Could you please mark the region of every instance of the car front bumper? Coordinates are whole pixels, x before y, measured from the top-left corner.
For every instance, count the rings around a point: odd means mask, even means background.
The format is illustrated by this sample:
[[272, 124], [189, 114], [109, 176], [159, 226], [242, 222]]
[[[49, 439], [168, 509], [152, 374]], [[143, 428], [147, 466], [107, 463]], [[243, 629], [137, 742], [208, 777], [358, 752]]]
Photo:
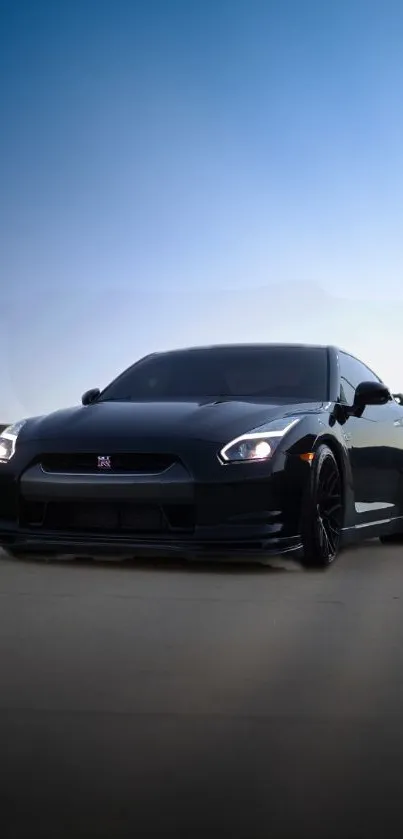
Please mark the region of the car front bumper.
[[117, 556], [173, 556], [186, 558], [263, 559], [267, 556], [300, 552], [299, 519], [302, 494], [310, 467], [282, 455], [272, 464], [238, 464], [227, 467], [219, 464], [204, 471], [202, 465], [196, 471], [180, 460], [161, 473], [155, 474], [98, 473], [78, 474], [45, 471], [36, 457], [2, 467], [0, 474], [0, 546], [16, 551], [76, 555], [113, 554]]
[[1, 546], [17, 554], [52, 556], [58, 555], [76, 557], [113, 556], [117, 558], [156, 558], [216, 561], [261, 562], [268, 558], [286, 554], [295, 557], [299, 556], [302, 550], [300, 537], [271, 539], [255, 539], [231, 541], [218, 538], [214, 540], [203, 539], [179, 540], [171, 537], [167, 540], [157, 539], [121, 539], [115, 536], [101, 536], [97, 535], [72, 537], [71, 534], [59, 534], [56, 539], [54, 532], [44, 533], [39, 537], [21, 531], [16, 532], [2, 533]]

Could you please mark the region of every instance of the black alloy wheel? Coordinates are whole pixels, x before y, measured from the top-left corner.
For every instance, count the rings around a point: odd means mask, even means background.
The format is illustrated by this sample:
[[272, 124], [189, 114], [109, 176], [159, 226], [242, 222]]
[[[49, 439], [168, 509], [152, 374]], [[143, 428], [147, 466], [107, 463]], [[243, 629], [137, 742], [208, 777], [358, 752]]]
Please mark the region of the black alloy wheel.
[[311, 468], [311, 477], [303, 505], [302, 514], [301, 531], [304, 553], [302, 562], [304, 566], [314, 568], [328, 568], [336, 558], [340, 547], [344, 513], [343, 504], [342, 481], [339, 468], [333, 453], [327, 445], [322, 445], [317, 449]]

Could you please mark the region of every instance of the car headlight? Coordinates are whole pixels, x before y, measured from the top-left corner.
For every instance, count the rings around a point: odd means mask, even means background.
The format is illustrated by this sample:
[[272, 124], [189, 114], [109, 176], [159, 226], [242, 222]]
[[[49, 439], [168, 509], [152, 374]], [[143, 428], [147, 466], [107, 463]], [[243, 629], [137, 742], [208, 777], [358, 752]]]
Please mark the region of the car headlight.
[[26, 421], [27, 420], [22, 420], [5, 428], [0, 435], [0, 463], [6, 463], [11, 459], [15, 452], [17, 439], [20, 432]]
[[222, 448], [219, 454], [219, 458], [223, 463], [250, 462], [260, 462], [269, 460], [277, 447], [279, 442], [303, 417], [286, 417], [268, 423], [252, 430], [232, 440]]

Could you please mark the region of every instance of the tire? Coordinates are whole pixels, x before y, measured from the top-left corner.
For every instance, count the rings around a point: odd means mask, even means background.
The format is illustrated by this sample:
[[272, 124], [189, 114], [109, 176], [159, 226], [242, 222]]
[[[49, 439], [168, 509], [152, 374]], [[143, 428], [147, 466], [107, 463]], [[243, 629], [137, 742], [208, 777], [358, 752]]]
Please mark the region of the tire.
[[397, 533], [393, 534], [389, 534], [385, 535], [379, 537], [381, 543], [386, 545], [391, 544], [396, 544], [394, 545], [402, 544], [403, 542], [403, 533]]
[[4, 547], [3, 549], [4, 553], [7, 558], [18, 559], [23, 558], [22, 554], [21, 557], [18, 551], [14, 551], [12, 548]]
[[301, 514], [301, 533], [303, 548], [302, 565], [307, 568], [326, 569], [336, 560], [340, 548], [341, 536], [344, 515], [342, 487], [342, 480], [339, 468], [333, 453], [327, 445], [320, 445], [317, 450], [311, 468], [310, 479], [303, 502]]
[[7, 556], [15, 560], [23, 561], [43, 559], [43, 555], [37, 554], [30, 551], [24, 552], [23, 550], [19, 550], [7, 547], [8, 548], [4, 548], [4, 551]]

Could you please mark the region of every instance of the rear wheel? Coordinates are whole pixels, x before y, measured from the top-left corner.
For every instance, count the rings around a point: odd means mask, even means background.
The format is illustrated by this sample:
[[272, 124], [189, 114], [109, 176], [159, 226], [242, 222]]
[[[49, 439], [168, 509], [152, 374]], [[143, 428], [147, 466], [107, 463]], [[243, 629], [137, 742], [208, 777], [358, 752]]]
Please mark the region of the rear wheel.
[[11, 548], [6, 547], [3, 549], [6, 556], [15, 559], [23, 559], [24, 557], [17, 551], [15, 551]]
[[379, 537], [382, 544], [402, 544], [403, 542], [403, 533], [396, 533], [394, 534], [389, 534]]
[[322, 445], [317, 449], [311, 468], [311, 475], [302, 510], [301, 533], [304, 553], [302, 563], [305, 567], [325, 569], [333, 563], [337, 556], [340, 546], [343, 521], [343, 509], [342, 482], [339, 467], [331, 449], [327, 445]]
[[27, 551], [19, 550], [8, 547], [4, 549], [6, 555], [16, 560], [25, 561], [29, 560], [29, 559], [33, 560], [37, 560], [41, 559], [42, 560], [46, 558], [43, 554], [37, 554], [31, 551]]

